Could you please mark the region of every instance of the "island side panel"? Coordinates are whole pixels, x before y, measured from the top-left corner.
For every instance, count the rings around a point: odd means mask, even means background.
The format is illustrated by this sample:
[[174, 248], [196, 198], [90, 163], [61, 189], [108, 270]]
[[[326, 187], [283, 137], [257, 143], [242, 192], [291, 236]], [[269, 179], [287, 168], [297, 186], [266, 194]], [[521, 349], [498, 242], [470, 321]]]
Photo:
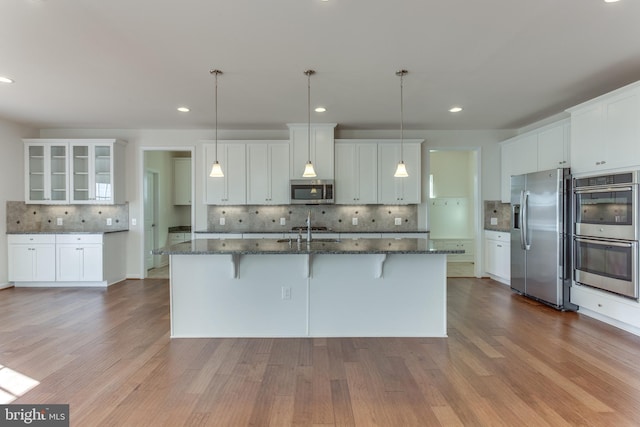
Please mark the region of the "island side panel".
[[[298, 337], [307, 335], [307, 296], [306, 255], [240, 255], [238, 278], [234, 278], [232, 255], [171, 255], [171, 334], [173, 338], [188, 337]], [[283, 299], [283, 287], [290, 289], [290, 299]]]
[[314, 255], [310, 283], [310, 335], [317, 337], [352, 336], [375, 336], [446, 337], [446, 255], [432, 254], [388, 254], [384, 262], [382, 278], [377, 277], [380, 256], [375, 254], [335, 255]]

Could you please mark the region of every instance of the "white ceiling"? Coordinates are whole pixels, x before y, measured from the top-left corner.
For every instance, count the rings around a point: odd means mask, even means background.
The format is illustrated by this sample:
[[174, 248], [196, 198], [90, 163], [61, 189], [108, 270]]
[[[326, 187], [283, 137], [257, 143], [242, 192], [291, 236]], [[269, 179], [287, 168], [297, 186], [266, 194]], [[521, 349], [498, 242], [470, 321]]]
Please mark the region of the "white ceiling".
[[[213, 79], [208, 70], [218, 67], [225, 73], [219, 77], [219, 127], [225, 129], [286, 129], [286, 123], [307, 122], [307, 81], [303, 71], [312, 67], [317, 73], [311, 80], [312, 104], [327, 106], [327, 113], [312, 115], [312, 122], [336, 122], [344, 129], [398, 129], [400, 120], [399, 80], [394, 71], [406, 67], [404, 113], [405, 129], [499, 129], [520, 127], [560, 112], [566, 108], [626, 84], [640, 79], [640, 0], [624, 0], [609, 5], [602, 0], [328, 0], [40, 0], [3, 0], [0, 10], [0, 74], [16, 80], [13, 84], [0, 84], [0, 117], [42, 128], [212, 128], [214, 123]], [[452, 105], [463, 105], [463, 112], [455, 115], [447, 111]], [[175, 111], [181, 104], [191, 108], [190, 114]]]

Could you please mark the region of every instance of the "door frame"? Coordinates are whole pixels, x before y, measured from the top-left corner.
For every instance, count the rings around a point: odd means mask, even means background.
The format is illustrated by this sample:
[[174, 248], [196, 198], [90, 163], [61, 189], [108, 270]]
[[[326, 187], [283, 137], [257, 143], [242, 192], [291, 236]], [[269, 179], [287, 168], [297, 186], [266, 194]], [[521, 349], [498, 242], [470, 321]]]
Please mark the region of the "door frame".
[[[147, 264], [147, 244], [147, 230], [146, 217], [147, 211], [146, 207], [147, 203], [144, 197], [145, 189], [145, 182], [148, 178], [152, 180], [152, 203], [153, 221], [158, 222], [159, 208], [158, 196], [159, 174], [157, 170], [151, 168], [145, 167], [143, 183], [143, 196], [142, 203], [144, 215], [142, 221], [144, 241], [144, 253], [145, 257], [144, 266], [146, 273], [151, 268], [155, 268], [160, 267], [160, 256], [154, 255], [153, 254], [150, 268]], [[153, 236], [153, 245], [154, 247], [159, 238], [158, 231], [158, 227], [153, 227], [151, 233]]]
[[[473, 221], [475, 230], [474, 231], [474, 277], [481, 278], [484, 272], [483, 225], [482, 217], [483, 213], [482, 192], [482, 152], [481, 147], [466, 146], [454, 147], [444, 147], [425, 147], [427, 150], [427, 159], [426, 176], [423, 181], [427, 186], [427, 194], [428, 192], [431, 155], [431, 151], [465, 151], [474, 152], [476, 156], [476, 164], [474, 180], [474, 193], [473, 197], [474, 209]], [[427, 222], [429, 217], [429, 203], [425, 201], [427, 212]]]
[[[140, 257], [139, 264], [140, 278], [145, 279], [147, 275], [145, 260], [145, 232], [144, 191], [144, 182], [146, 170], [145, 163], [145, 153], [149, 151], [165, 151], [163, 152], [175, 151], [190, 152], [192, 168], [191, 169], [191, 198], [192, 202], [191, 209], [191, 222], [192, 228], [195, 224], [195, 204], [196, 200], [195, 195], [195, 160], [196, 146], [142, 146], [139, 151], [138, 178], [140, 209], [140, 222], [139, 226], [141, 231], [142, 237], [139, 241], [139, 251]], [[192, 229], [192, 237], [193, 235], [193, 227]]]

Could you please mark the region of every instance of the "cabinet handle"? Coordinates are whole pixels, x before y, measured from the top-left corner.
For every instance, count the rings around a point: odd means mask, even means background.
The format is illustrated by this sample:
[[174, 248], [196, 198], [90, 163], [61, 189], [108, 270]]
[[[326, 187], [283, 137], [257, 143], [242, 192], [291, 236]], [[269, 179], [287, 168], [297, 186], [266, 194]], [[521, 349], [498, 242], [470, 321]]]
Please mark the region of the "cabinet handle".
[[501, 248], [503, 246], [501, 245], [497, 245], [497, 247]]

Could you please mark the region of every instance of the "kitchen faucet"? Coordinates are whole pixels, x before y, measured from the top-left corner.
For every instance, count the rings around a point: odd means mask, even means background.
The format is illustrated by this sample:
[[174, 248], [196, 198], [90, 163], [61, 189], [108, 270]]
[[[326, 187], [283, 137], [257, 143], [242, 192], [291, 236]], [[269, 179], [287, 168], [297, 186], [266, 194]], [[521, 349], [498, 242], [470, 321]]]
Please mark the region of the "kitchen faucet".
[[309, 209], [307, 219], [306, 218], [307, 231], [307, 244], [309, 244], [310, 243], [312, 238], [311, 227], [311, 212]]

